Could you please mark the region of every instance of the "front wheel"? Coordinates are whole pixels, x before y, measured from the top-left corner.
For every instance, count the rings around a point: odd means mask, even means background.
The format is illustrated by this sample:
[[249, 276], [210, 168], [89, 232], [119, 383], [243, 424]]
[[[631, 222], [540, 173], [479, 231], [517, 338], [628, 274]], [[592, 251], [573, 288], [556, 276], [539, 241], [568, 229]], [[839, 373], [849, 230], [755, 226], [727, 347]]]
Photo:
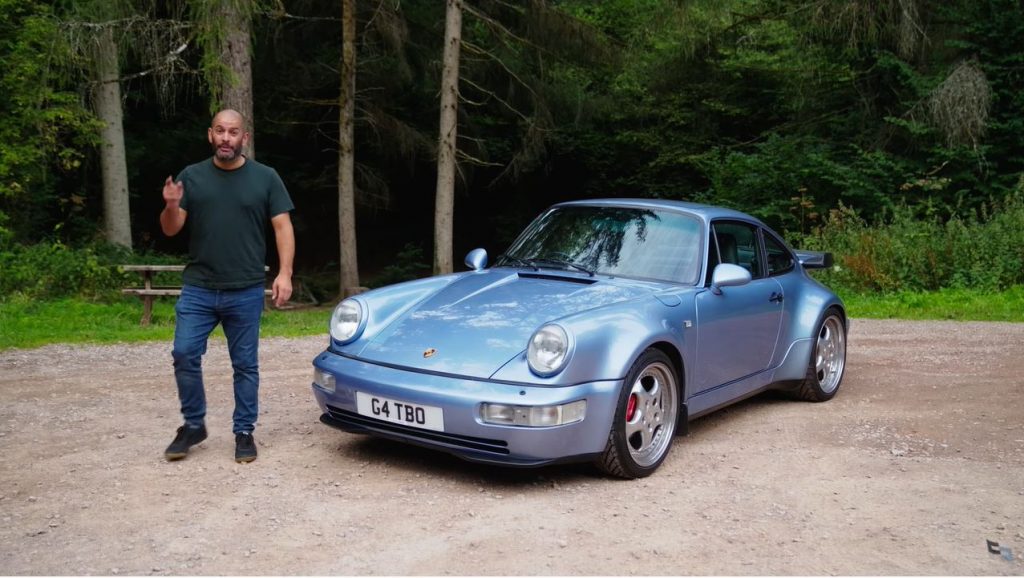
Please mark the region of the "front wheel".
[[608, 443], [605, 450], [597, 462], [597, 466], [608, 474], [629, 479], [645, 477], [653, 473], [665, 459], [671, 446], [675, 432], [679, 408], [680, 390], [676, 373], [667, 355], [657, 349], [649, 349], [642, 354], [632, 366], [624, 382], [610, 430]]
[[836, 395], [844, 374], [846, 355], [846, 327], [837, 310], [830, 309], [818, 327], [815, 339], [815, 344], [804, 381], [800, 385], [797, 391], [797, 397], [807, 401], [819, 402], [827, 401]]

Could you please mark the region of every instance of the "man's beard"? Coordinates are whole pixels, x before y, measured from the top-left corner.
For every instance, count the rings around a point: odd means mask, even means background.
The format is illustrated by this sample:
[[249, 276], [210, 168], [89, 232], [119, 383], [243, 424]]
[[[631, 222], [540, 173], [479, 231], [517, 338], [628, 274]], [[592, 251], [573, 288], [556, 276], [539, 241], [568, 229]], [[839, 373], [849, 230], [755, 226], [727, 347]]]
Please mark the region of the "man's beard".
[[236, 147], [232, 147], [230, 153], [225, 152], [217, 145], [212, 145], [215, 156], [220, 160], [227, 162], [233, 161], [241, 155], [242, 145], [240, 144]]

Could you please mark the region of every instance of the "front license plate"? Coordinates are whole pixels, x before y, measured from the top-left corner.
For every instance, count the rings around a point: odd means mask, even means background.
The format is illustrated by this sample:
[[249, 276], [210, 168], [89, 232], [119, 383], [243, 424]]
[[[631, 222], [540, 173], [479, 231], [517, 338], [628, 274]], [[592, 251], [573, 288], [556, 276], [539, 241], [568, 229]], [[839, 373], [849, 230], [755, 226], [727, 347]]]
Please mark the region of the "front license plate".
[[368, 394], [363, 392], [356, 392], [356, 400], [357, 412], [361, 415], [398, 424], [437, 431], [444, 431], [443, 413], [442, 408], [400, 401]]

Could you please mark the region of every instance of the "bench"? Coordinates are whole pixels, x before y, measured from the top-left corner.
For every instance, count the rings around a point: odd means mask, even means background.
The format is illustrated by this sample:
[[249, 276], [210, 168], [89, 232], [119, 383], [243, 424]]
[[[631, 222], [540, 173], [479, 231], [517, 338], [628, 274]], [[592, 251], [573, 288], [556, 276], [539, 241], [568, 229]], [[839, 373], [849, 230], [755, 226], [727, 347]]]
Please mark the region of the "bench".
[[[143, 302], [143, 312], [140, 325], [145, 326], [150, 325], [151, 319], [153, 302], [156, 297], [167, 296], [179, 296], [181, 292], [181, 286], [153, 286], [153, 278], [155, 273], [164, 272], [181, 272], [185, 269], [185, 265], [144, 265], [128, 264], [119, 266], [120, 270], [125, 272], [134, 271], [141, 274], [143, 285], [139, 287], [130, 287], [122, 289], [122, 294], [138, 296]], [[273, 293], [267, 288], [264, 295], [269, 296]], [[269, 267], [265, 266], [263, 270], [268, 271]]]

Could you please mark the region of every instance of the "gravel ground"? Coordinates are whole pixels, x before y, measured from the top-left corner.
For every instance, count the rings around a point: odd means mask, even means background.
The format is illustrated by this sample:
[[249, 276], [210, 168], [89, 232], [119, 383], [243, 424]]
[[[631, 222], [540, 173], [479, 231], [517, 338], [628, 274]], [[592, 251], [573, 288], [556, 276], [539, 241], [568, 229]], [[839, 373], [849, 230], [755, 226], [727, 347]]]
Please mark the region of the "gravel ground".
[[[792, 402], [767, 393], [694, 422], [655, 476], [633, 482], [604, 478], [586, 464], [519, 470], [473, 465], [440, 453], [339, 432], [320, 424], [310, 388], [311, 360], [325, 346], [325, 337], [264, 340], [261, 349], [263, 387], [257, 439], [261, 457], [249, 465], [232, 461], [230, 366], [223, 342], [213, 341], [206, 359], [210, 437], [180, 462], [166, 463], [161, 454], [180, 423], [168, 343], [104, 346], [55, 346], [0, 352], [0, 518], [0, 574], [331, 574], [580, 575], [749, 574], [1022, 575], [1024, 563], [1024, 324], [853, 320], [847, 374], [838, 397], [824, 404]], [[1012, 561], [988, 551], [986, 539], [1008, 548]]]

